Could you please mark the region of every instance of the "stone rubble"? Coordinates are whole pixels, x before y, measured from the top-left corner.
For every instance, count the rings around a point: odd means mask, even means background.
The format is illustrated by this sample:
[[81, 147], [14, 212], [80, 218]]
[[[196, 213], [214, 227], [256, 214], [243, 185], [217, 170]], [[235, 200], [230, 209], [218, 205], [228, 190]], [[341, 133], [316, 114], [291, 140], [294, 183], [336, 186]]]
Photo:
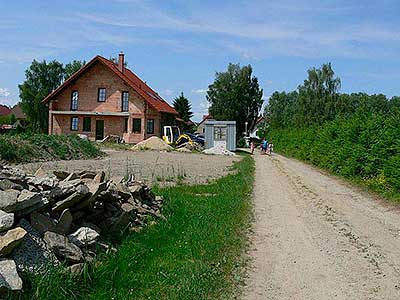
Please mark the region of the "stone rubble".
[[122, 178], [114, 178], [107, 180], [104, 172], [85, 171], [78, 173], [71, 173], [60, 170], [55, 171], [51, 177], [39, 169], [34, 176], [25, 174], [18, 170], [4, 165], [0, 165], [0, 294], [8, 290], [22, 290], [22, 281], [18, 273], [23, 272], [40, 273], [48, 263], [55, 265], [65, 264], [68, 270], [75, 273], [83, 269], [85, 263], [93, 261], [97, 251], [117, 251], [102, 240], [104, 234], [120, 233], [125, 230], [135, 232], [140, 230], [146, 223], [148, 216], [161, 217], [162, 197], [154, 195], [150, 188], [138, 181], [126, 181]]

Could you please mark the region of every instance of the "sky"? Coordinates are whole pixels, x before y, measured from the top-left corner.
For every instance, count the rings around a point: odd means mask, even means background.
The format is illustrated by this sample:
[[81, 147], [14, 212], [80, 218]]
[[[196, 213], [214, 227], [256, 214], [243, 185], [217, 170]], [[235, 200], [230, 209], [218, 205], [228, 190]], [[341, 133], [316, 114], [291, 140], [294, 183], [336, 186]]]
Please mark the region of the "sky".
[[87, 61], [99, 54], [107, 58], [116, 56], [123, 50], [129, 68], [145, 81], [170, 103], [182, 92], [191, 100], [195, 121], [200, 120], [207, 111], [206, 90], [215, 78], [215, 72], [225, 71], [229, 63], [251, 64], [255, 75], [263, 89], [265, 102], [274, 91], [292, 91], [306, 78], [307, 69], [331, 62], [336, 73], [342, 80], [342, 92], [382, 93], [389, 96], [400, 95], [400, 0], [325, 1], [307, 0], [253, 1], [194, 1], [174, 0], [168, 1], [124, 0], [0, 0], [0, 104], [12, 105], [19, 101], [18, 85], [24, 81], [25, 71], [33, 60], [56, 60], [67, 63], [75, 59]]

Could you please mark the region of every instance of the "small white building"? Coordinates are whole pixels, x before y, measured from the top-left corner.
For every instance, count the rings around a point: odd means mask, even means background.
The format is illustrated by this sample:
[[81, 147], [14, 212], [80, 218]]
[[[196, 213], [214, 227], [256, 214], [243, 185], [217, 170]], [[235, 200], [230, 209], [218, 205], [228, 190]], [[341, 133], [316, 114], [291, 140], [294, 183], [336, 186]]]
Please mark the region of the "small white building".
[[204, 122], [205, 128], [205, 148], [208, 149], [217, 146], [225, 147], [228, 151], [236, 151], [236, 121], [225, 121], [207, 120]]

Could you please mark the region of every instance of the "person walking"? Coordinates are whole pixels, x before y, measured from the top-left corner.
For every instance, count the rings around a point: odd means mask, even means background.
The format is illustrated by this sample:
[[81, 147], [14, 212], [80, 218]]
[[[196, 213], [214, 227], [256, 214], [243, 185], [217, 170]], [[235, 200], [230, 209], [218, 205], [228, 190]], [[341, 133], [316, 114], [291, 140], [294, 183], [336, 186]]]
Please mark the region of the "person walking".
[[252, 155], [254, 153], [255, 145], [254, 141], [251, 141], [250, 146], [250, 151]]

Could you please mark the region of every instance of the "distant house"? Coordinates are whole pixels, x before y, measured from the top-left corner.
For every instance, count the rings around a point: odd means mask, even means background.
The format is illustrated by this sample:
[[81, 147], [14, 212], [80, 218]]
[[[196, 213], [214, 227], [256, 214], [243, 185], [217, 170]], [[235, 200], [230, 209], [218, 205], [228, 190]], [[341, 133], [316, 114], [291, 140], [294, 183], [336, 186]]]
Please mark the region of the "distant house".
[[206, 133], [205, 132], [205, 126], [204, 122], [207, 120], [211, 120], [214, 118], [208, 114], [209, 115], [203, 115], [203, 120], [199, 123], [197, 124], [197, 128], [196, 132], [202, 134]]
[[137, 143], [151, 136], [161, 136], [163, 125], [174, 125], [177, 114], [176, 110], [136, 75], [130, 70], [124, 66], [124, 54], [120, 52], [117, 64], [101, 56], [95, 57], [43, 100], [45, 103], [49, 103], [49, 134], [69, 134], [74, 133], [87, 135], [90, 140], [100, 140], [109, 135], [118, 135], [128, 143]]
[[10, 115], [11, 111], [9, 107], [4, 105], [0, 104], [0, 117]]
[[26, 114], [22, 111], [20, 104], [19, 103], [15, 105], [11, 108], [11, 112], [10, 114], [15, 116], [17, 120], [26, 120], [27, 118]]

